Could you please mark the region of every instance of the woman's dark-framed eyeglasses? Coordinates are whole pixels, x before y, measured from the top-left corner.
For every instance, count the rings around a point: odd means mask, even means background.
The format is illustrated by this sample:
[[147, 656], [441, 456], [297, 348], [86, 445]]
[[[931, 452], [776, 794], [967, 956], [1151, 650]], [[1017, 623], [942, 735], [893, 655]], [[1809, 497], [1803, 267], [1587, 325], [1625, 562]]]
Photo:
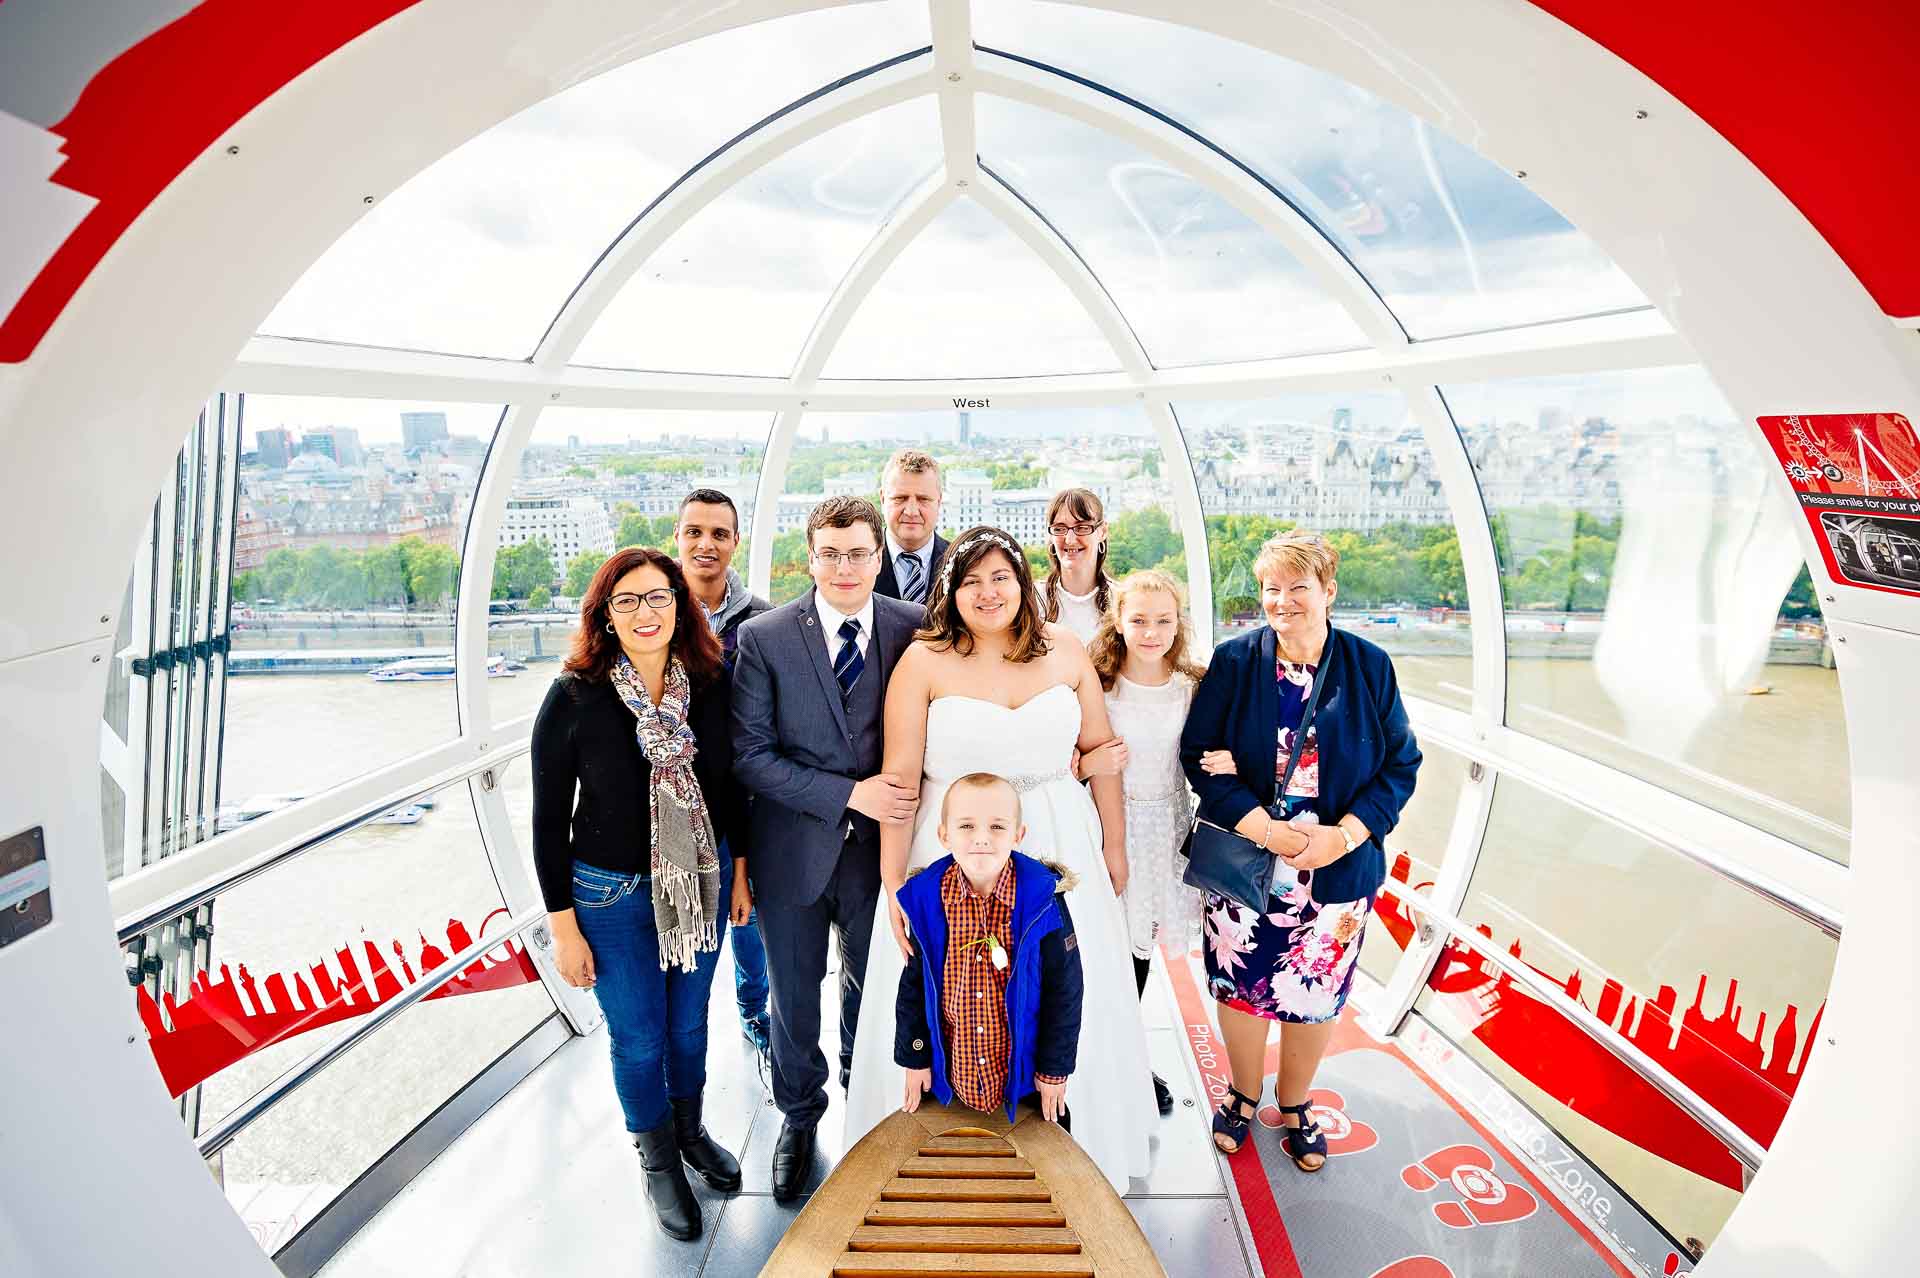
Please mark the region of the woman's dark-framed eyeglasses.
[[1049, 533], [1056, 538], [1064, 537], [1070, 533], [1082, 539], [1086, 539], [1103, 526], [1103, 522], [1082, 522], [1072, 524], [1058, 523], [1050, 525], [1048, 529]]
[[625, 614], [635, 612], [643, 601], [654, 612], [664, 611], [673, 605], [676, 597], [672, 589], [660, 588], [642, 594], [624, 593], [613, 595], [609, 600], [609, 607], [613, 612]]

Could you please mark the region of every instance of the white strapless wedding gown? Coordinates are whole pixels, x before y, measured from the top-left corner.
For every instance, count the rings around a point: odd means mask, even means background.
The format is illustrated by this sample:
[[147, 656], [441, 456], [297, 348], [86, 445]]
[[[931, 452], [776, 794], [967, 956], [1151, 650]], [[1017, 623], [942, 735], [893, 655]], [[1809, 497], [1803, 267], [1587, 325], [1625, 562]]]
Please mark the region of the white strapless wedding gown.
[[[1129, 1178], [1148, 1175], [1150, 1124], [1158, 1122], [1146, 1038], [1134, 981], [1125, 918], [1102, 859], [1101, 821], [1088, 791], [1066, 771], [1081, 727], [1079, 700], [1070, 686], [1058, 683], [1015, 709], [968, 696], [939, 696], [928, 707], [924, 772], [908, 869], [925, 867], [946, 854], [936, 838], [941, 806], [950, 782], [973, 771], [987, 771], [1006, 777], [1020, 788], [1027, 837], [1020, 851], [1063, 864], [1080, 877], [1067, 897], [1082, 960], [1084, 991], [1077, 1065], [1065, 1093], [1073, 1123], [1072, 1135], [1119, 1193], [1127, 1192]], [[854, 1050], [845, 1134], [847, 1149], [902, 1105], [905, 1072], [893, 1062], [896, 1000], [904, 963], [893, 936], [883, 889], [871, 941]]]

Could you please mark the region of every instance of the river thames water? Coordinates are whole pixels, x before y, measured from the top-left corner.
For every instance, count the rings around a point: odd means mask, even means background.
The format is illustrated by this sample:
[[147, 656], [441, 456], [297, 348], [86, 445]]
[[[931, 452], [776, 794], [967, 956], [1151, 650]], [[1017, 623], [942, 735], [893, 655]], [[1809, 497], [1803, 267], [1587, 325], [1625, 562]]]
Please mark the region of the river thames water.
[[[1743, 1030], [1764, 1013], [1769, 1035], [1788, 1005], [1797, 1006], [1802, 1033], [1824, 997], [1835, 943], [1685, 860], [1514, 782], [1502, 782], [1465, 915], [1557, 978], [1579, 968], [1591, 991], [1609, 974], [1639, 994], [1675, 986], [1684, 1008], [1704, 975], [1707, 1009], [1717, 1013], [1730, 982], [1738, 981]], [[1720, 697], [1684, 727], [1653, 742], [1584, 660], [1515, 659], [1509, 667], [1508, 722], [1844, 860], [1848, 765], [1836, 674], [1818, 664], [1766, 665], [1753, 691]], [[552, 1009], [538, 985], [421, 1004], [254, 1126], [227, 1151], [222, 1169], [231, 1196], [269, 1247], [291, 1219], [307, 1216]], [[257, 981], [274, 971], [299, 972], [343, 947], [371, 940], [394, 962], [394, 943], [416, 961], [423, 936], [444, 950], [449, 919], [476, 930], [500, 903], [465, 787], [454, 787], [414, 826], [367, 826], [220, 898], [214, 909], [214, 965], [244, 963]], [[457, 726], [452, 682], [380, 683], [360, 675], [250, 675], [230, 679], [222, 799], [319, 791], [448, 740]], [[1711, 1238], [1736, 1199], [1732, 1193], [1652, 1157], [1565, 1109], [1482, 1052], [1501, 1079], [1679, 1236]], [[1389, 844], [1429, 868], [1440, 859], [1467, 768], [1462, 759], [1429, 745], [1418, 792]], [[336, 1025], [251, 1056], [206, 1084], [203, 1128], [341, 1027]], [[1406, 693], [1465, 709], [1472, 676], [1465, 654], [1408, 647], [1395, 660]], [[551, 659], [486, 685], [495, 723], [534, 712], [558, 668]], [[522, 855], [528, 846], [528, 764], [519, 759], [503, 777]], [[1384, 976], [1396, 952], [1376, 925], [1365, 955], [1367, 970]], [[495, 649], [528, 652], [525, 636]]]

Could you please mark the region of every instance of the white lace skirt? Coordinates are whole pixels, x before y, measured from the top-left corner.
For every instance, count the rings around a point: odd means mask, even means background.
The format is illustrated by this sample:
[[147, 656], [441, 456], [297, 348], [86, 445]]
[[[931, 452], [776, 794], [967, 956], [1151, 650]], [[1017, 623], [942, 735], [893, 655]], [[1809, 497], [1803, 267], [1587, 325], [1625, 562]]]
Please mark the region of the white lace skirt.
[[1184, 954], [1196, 941], [1202, 916], [1200, 894], [1180, 881], [1184, 866], [1178, 852], [1191, 824], [1191, 798], [1185, 791], [1160, 799], [1126, 801], [1126, 823], [1129, 878], [1123, 902], [1132, 955], [1140, 959], [1149, 959], [1156, 944], [1171, 943], [1176, 954]]

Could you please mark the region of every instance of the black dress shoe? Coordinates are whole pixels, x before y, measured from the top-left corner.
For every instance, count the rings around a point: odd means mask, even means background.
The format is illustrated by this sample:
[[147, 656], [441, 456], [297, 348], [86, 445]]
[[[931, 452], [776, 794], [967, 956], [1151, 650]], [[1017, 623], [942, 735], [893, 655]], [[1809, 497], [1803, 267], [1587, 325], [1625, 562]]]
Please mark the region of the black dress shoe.
[[661, 1229], [676, 1239], [688, 1241], [699, 1237], [703, 1229], [700, 1208], [686, 1177], [672, 1121], [648, 1131], [635, 1134], [633, 1140], [644, 1166], [647, 1194]]
[[811, 1170], [815, 1151], [816, 1132], [813, 1126], [799, 1128], [784, 1122], [773, 1151], [771, 1163], [773, 1196], [777, 1202], [790, 1202], [799, 1197]]
[[686, 1164], [698, 1172], [711, 1188], [728, 1193], [738, 1191], [742, 1184], [739, 1164], [736, 1158], [710, 1138], [702, 1123], [702, 1097], [671, 1099], [674, 1118], [674, 1129], [680, 1155]]
[[1173, 1108], [1173, 1098], [1167, 1083], [1159, 1075], [1155, 1074], [1151, 1076], [1159, 1114], [1164, 1117], [1170, 1114]]

